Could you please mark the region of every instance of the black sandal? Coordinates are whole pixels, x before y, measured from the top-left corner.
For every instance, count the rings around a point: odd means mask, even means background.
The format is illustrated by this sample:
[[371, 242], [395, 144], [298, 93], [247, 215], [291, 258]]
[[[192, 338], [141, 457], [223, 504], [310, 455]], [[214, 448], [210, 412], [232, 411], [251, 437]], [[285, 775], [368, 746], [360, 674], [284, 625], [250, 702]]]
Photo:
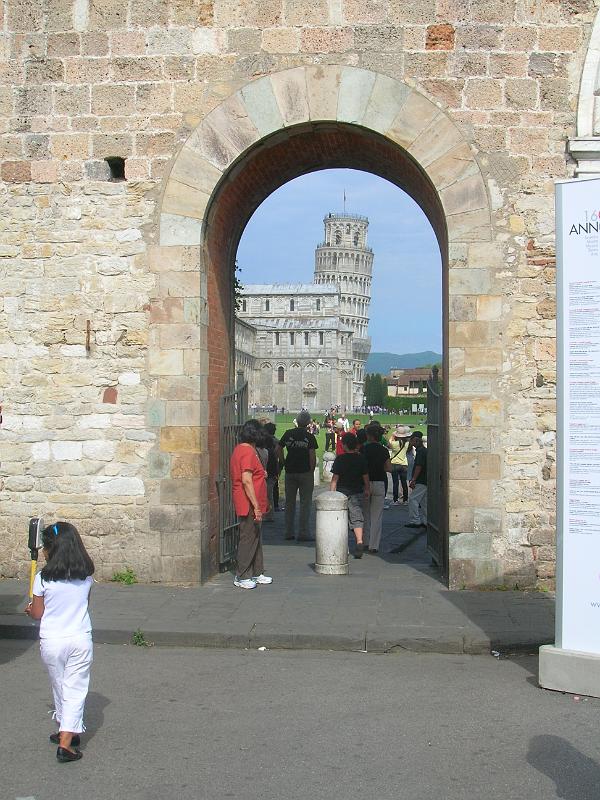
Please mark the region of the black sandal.
[[81, 759], [83, 755], [81, 751], [78, 750], [72, 751], [66, 748], [59, 746], [57, 749], [56, 757], [59, 762], [64, 763], [75, 761]]

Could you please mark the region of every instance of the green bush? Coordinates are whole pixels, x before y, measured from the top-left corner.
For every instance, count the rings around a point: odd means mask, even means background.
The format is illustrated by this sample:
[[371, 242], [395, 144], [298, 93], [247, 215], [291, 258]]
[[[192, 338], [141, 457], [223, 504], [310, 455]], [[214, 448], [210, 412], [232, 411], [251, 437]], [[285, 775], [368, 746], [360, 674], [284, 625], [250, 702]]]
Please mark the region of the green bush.
[[[426, 395], [411, 395], [404, 397], [388, 397], [386, 401], [386, 406], [388, 410], [405, 411], [403, 412], [411, 414], [412, 404], [423, 404], [427, 407], [427, 399]], [[417, 414], [416, 417], [422, 417], [424, 414]]]

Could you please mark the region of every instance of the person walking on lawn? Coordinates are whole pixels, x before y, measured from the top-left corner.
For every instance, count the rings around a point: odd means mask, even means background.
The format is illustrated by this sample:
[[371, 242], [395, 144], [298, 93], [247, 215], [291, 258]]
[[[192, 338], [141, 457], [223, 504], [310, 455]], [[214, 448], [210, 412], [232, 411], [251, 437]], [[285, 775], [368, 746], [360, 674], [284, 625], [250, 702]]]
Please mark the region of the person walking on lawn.
[[405, 527], [414, 528], [427, 527], [427, 450], [423, 443], [423, 434], [419, 431], [415, 431], [410, 440], [409, 445], [414, 446], [416, 451], [411, 479], [409, 485], [412, 490], [409, 499], [409, 521]]
[[[299, 523], [297, 541], [310, 541], [309, 522], [314, 484], [314, 472], [316, 465], [316, 452], [318, 445], [315, 436], [306, 429], [312, 419], [308, 412], [302, 410], [296, 418], [297, 427], [287, 430], [279, 441], [279, 460], [285, 467], [285, 540], [295, 540], [295, 519], [296, 499], [298, 492], [300, 497]], [[288, 449], [284, 460], [283, 450]]]
[[336, 457], [332, 467], [332, 479], [330, 485], [330, 491], [338, 491], [346, 495], [348, 499], [349, 526], [353, 529], [356, 539], [355, 558], [360, 559], [364, 551], [363, 534], [364, 525], [363, 502], [368, 500], [370, 493], [370, 486], [367, 459], [357, 451], [357, 437], [351, 433], [346, 433], [342, 438], [344, 453]]

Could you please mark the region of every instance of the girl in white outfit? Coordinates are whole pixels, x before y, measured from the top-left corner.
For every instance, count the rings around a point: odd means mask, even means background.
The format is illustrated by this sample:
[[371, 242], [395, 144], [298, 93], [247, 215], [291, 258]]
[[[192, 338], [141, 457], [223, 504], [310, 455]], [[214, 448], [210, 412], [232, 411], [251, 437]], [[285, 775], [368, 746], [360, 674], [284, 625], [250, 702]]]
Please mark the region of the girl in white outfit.
[[94, 565], [83, 544], [77, 529], [69, 523], [59, 522], [45, 528], [42, 534], [43, 553], [47, 563], [34, 580], [33, 599], [25, 611], [31, 618], [40, 620], [40, 653], [49, 674], [55, 708], [54, 716], [59, 726], [58, 732], [50, 736], [50, 741], [58, 744], [57, 759], [63, 763], [81, 759], [82, 753], [76, 748], [80, 743], [80, 735], [85, 729], [83, 723], [83, 711], [88, 690], [93, 651], [88, 602], [93, 579]]

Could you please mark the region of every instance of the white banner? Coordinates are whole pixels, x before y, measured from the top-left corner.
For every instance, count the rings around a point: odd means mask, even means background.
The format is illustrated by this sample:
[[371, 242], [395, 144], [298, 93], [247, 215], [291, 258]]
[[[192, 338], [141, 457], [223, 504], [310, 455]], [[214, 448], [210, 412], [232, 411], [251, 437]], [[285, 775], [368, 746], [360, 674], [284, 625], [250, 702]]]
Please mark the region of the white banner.
[[557, 276], [558, 434], [557, 590], [556, 646], [565, 649], [600, 654], [600, 253], [600, 179], [559, 182], [556, 186]]

